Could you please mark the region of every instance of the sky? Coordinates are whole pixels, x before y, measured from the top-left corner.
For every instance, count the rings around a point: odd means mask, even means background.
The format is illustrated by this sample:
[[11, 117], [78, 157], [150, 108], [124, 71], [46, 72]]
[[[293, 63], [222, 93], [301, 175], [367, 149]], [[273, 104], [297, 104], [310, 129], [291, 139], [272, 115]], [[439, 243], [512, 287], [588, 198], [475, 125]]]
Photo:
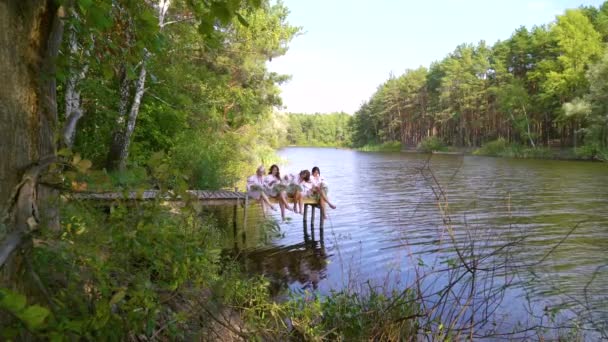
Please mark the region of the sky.
[[497, 41], [509, 38], [516, 28], [550, 23], [567, 8], [576, 8], [582, 5], [599, 7], [603, 0], [282, 0], [290, 11], [288, 22], [292, 25], [302, 27], [302, 34], [294, 38], [286, 55], [273, 59], [267, 66], [272, 71], [293, 76], [291, 80], [281, 86], [284, 112], [311, 113], [324, 113], [342, 111], [353, 114], [391, 74], [399, 76], [407, 69], [414, 69], [420, 66], [428, 67], [431, 62], [440, 60], [462, 43], [476, 43], [484, 39], [490, 46]]

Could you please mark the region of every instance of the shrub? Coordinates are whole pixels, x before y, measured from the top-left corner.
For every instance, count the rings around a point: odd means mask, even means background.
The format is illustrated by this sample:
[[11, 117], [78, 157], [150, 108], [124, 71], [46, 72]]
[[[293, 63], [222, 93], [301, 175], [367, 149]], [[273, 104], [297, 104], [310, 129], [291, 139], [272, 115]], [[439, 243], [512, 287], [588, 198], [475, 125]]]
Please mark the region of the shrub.
[[379, 144], [367, 144], [360, 148], [358, 148], [358, 150], [368, 152], [384, 152], [397, 151], [401, 151], [402, 146], [401, 142], [395, 141], [390, 141]]
[[499, 139], [485, 143], [478, 149], [473, 152], [474, 155], [501, 156], [505, 156], [504, 155], [509, 145], [504, 138], [499, 138]]
[[428, 136], [430, 137], [426, 137], [418, 144], [417, 149], [422, 152], [430, 153], [434, 151], [443, 151], [447, 150], [445, 145], [441, 139], [439, 137], [435, 136]]

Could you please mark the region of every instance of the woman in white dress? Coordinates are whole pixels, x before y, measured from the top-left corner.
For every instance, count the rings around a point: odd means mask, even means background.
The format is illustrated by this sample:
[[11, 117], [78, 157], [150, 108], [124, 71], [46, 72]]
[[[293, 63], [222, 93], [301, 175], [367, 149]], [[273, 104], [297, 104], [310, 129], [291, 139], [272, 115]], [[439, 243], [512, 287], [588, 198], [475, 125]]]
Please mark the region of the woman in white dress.
[[304, 199], [310, 198], [314, 196], [313, 189], [314, 189], [314, 185], [311, 180], [310, 171], [306, 170], [302, 170], [300, 173], [298, 185], [300, 186], [300, 190], [298, 198], [299, 209], [301, 214], [303, 211], [303, 205]]
[[292, 210], [289, 207], [287, 200], [287, 192], [286, 194], [287, 187], [281, 180], [280, 173], [279, 169], [277, 165], [271, 165], [269, 173], [265, 178], [265, 190], [267, 195], [278, 200], [281, 212], [281, 216], [283, 221], [285, 221], [285, 209]]
[[298, 208], [298, 205], [301, 194], [301, 188], [299, 184], [300, 178], [295, 176], [294, 174], [285, 174], [282, 179], [282, 184], [286, 187], [285, 192], [287, 197], [293, 198], [293, 212], [301, 214], [301, 212]]
[[312, 176], [311, 180], [314, 186], [313, 188], [313, 192], [316, 196], [319, 201], [321, 207], [321, 211], [325, 220], [327, 217], [326, 212], [326, 208], [325, 204], [329, 205], [332, 209], [336, 209], [336, 206], [332, 204], [329, 200], [327, 195], [328, 189], [327, 183], [324, 179], [320, 174], [320, 170], [316, 165], [312, 169]]
[[276, 208], [272, 205], [268, 199], [267, 195], [265, 193], [265, 189], [266, 185], [264, 176], [265, 170], [263, 166], [259, 166], [256, 171], [256, 175], [250, 176], [247, 180], [247, 192], [248, 196], [260, 202], [263, 209], [265, 205], [269, 206], [271, 209], [276, 211]]

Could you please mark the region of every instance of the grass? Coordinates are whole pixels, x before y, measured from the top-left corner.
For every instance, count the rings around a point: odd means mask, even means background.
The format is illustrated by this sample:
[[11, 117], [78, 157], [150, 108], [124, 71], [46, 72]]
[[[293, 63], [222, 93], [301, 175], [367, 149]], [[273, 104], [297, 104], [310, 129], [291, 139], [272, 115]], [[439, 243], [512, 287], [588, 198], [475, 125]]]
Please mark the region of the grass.
[[388, 141], [390, 142], [385, 142], [381, 144], [367, 144], [362, 147], [358, 148], [356, 149], [360, 151], [371, 152], [390, 152], [401, 151], [402, 147], [402, 146], [401, 142], [395, 141]]
[[472, 153], [475, 155], [514, 158], [552, 159], [579, 160], [591, 160], [608, 161], [608, 149], [590, 145], [585, 145], [578, 148], [556, 150], [545, 147], [531, 147], [507, 142], [504, 138], [500, 138], [486, 143]]
[[440, 151], [445, 152], [449, 150], [441, 139], [435, 136], [425, 137], [419, 144], [418, 143], [417, 150], [421, 152], [430, 153], [436, 151]]

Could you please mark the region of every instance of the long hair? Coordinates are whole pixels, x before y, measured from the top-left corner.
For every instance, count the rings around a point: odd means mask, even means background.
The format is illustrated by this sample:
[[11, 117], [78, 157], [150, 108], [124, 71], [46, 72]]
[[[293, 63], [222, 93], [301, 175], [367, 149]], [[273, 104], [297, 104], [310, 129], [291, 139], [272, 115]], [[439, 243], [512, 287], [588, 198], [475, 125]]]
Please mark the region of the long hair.
[[272, 175], [273, 168], [276, 168], [277, 172], [276, 178], [277, 177], [278, 179], [282, 178], [280, 176], [280, 172], [279, 167], [275, 164], [274, 164], [270, 167], [269, 171], [269, 175]]
[[300, 173], [300, 176], [304, 181], [309, 182], [310, 180], [310, 171], [306, 170], [302, 170]]
[[320, 171], [319, 167], [315, 166], [312, 168], [311, 174], [314, 174], [316, 170], [318, 172], [320, 176]]

